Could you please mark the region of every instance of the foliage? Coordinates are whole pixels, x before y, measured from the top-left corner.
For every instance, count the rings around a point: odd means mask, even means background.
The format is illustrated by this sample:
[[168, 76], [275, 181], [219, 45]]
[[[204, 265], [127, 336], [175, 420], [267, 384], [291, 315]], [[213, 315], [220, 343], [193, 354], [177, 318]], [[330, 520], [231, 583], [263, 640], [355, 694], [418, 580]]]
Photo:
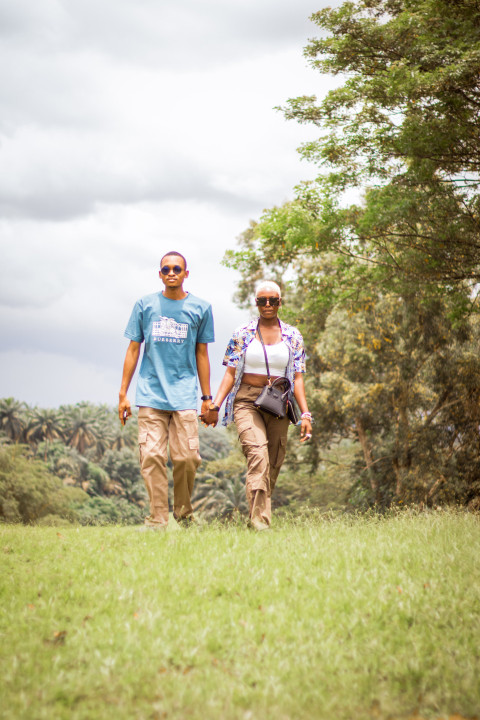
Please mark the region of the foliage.
[[210, 427], [206, 428], [202, 425], [199, 425], [199, 434], [200, 454], [204, 462], [208, 462], [219, 459], [228, 455], [232, 447], [232, 442], [228, 432], [225, 428], [218, 426], [215, 428]]
[[298, 186], [295, 199], [267, 211], [240, 236], [240, 250], [226, 252], [226, 263], [241, 272], [238, 299], [248, 306], [254, 282], [262, 276], [275, 278], [284, 290], [283, 319], [299, 326], [305, 336], [308, 361], [307, 395], [317, 421], [309, 450], [288, 450], [287, 465], [301, 470], [306, 461], [316, 468], [329, 445], [344, 440], [352, 441], [358, 452], [350, 458], [351, 502], [358, 507], [416, 502], [424, 504], [460, 502], [475, 507], [480, 504], [479, 425], [479, 385], [477, 296], [480, 273], [480, 151], [480, 7], [477, 1], [419, 0], [359, 0], [317, 12], [312, 18], [322, 32], [304, 51], [315, 69], [339, 76], [339, 85], [318, 102], [314, 96], [294, 97], [284, 109], [286, 118], [318, 126], [321, 136], [299, 149], [304, 158], [319, 165], [321, 173], [315, 182]]
[[[56, 440], [64, 440], [62, 416], [59, 411], [55, 409], [46, 409], [34, 408], [27, 414], [27, 424], [24, 432], [27, 442], [35, 444], [43, 441], [46, 443]], [[45, 444], [45, 450], [47, 449]]]
[[[125, 427], [120, 425], [115, 409], [85, 402], [56, 409], [31, 408], [11, 398], [0, 400], [0, 416], [5, 440], [0, 449], [21, 455], [19, 474], [5, 470], [5, 481], [0, 487], [0, 500], [5, 506], [4, 519], [8, 521], [53, 523], [62, 524], [63, 517], [83, 524], [140, 523], [145, 515], [148, 502], [147, 494], [140, 471], [137, 446], [138, 441], [137, 414], [133, 415]], [[230, 434], [224, 428], [206, 429], [202, 425], [199, 429], [200, 451], [204, 462], [197, 477], [197, 486], [202, 486], [202, 478], [208, 478], [210, 482], [219, 479], [205, 470], [206, 464], [227, 457], [232, 449]], [[38, 508], [39, 498], [42, 492], [49, 496], [58, 492], [58, 503], [51, 502], [39, 512]], [[16, 439], [28, 441], [28, 448], [10, 444]], [[23, 497], [21, 512], [17, 506], [16, 495]], [[26, 479], [30, 467], [32, 471], [30, 478]], [[16, 488], [23, 482], [24, 490]], [[223, 514], [222, 504], [217, 512]], [[219, 513], [211, 512], [211, 518]]]
[[71, 509], [70, 505], [73, 500], [80, 504], [86, 497], [81, 490], [64, 487], [60, 481], [50, 474], [46, 466], [42, 461], [28, 456], [28, 449], [19, 445], [0, 448], [0, 520], [4, 522], [11, 522], [34, 523], [44, 517], [53, 515], [73, 521], [76, 515]]
[[223, 520], [235, 520], [248, 515], [248, 507], [246, 499], [245, 482], [245, 470], [240, 476], [225, 478], [215, 478], [209, 483], [199, 484], [194, 495], [194, 507], [195, 511], [200, 513], [203, 518], [208, 520], [216, 518]]
[[124, 447], [120, 450], [108, 450], [104, 455], [101, 462], [102, 467], [105, 471], [106, 475], [110, 480], [108, 487], [109, 493], [122, 495], [128, 500], [139, 504], [144, 508], [146, 502], [147, 496], [140, 472], [139, 461], [137, 452], [127, 447]]
[[[290, 100], [284, 110], [286, 118], [316, 126], [322, 134], [299, 149], [304, 158], [319, 165], [321, 172], [316, 182], [300, 184], [294, 201], [265, 212], [260, 229], [252, 224], [242, 237], [243, 253], [227, 253], [230, 264], [238, 267], [246, 279], [247, 271], [259, 273], [259, 259], [265, 262], [275, 278], [284, 278], [287, 263], [306, 255], [322, 258], [333, 250], [336, 264], [354, 267], [357, 282], [371, 265], [377, 272], [369, 275], [369, 280], [386, 284], [397, 281], [400, 275], [411, 284], [446, 283], [446, 288], [468, 282], [476, 295], [480, 269], [480, 201], [478, 191], [480, 180], [480, 9], [477, 0], [358, 0], [322, 10], [311, 17], [322, 33], [305, 48], [305, 55], [319, 72], [335, 74], [343, 82], [318, 103], [315, 96], [302, 96]], [[348, 201], [363, 191], [365, 200], [348, 206]]]
[[[297, 264], [303, 283], [284, 285], [282, 318], [298, 326], [304, 335], [308, 358], [307, 395], [316, 420], [313, 439], [307, 450], [289, 442], [286, 463], [297, 475], [305, 463], [317, 469], [327, 447], [343, 438], [357, 442], [358, 456], [350, 458], [351, 502], [357, 506], [386, 506], [397, 502], [432, 504], [457, 502], [475, 505], [480, 501], [479, 428], [480, 420], [480, 364], [477, 359], [479, 332], [476, 316], [465, 313], [470, 301], [467, 291], [458, 287], [446, 293], [441, 286], [412, 286], [401, 278], [391, 280], [389, 289], [376, 269], [327, 253], [317, 258]], [[252, 278], [246, 263], [240, 268], [245, 281], [245, 298]], [[258, 235], [271, 232], [268, 220], [258, 223]], [[319, 478], [306, 478], [311, 497]], [[268, 266], [264, 255], [260, 267], [268, 278]], [[292, 264], [285, 262], [284, 278], [290, 275]], [[274, 253], [274, 237], [272, 232], [270, 255]], [[281, 262], [281, 248], [276, 249], [276, 259]]]
[[0, 427], [9, 439], [15, 442], [20, 441], [25, 425], [25, 404], [12, 398], [4, 398], [0, 400]]
[[195, 512], [200, 514], [206, 520], [218, 519], [223, 520], [236, 520], [248, 515], [248, 508], [245, 489], [246, 465], [238, 442], [233, 443], [228, 439], [229, 431], [223, 431], [221, 436], [231, 449], [229, 454], [206, 463], [198, 472], [192, 502]]
[[142, 508], [122, 497], [104, 497], [98, 496], [91, 497], [80, 505], [73, 504], [77, 521], [82, 525], [106, 525], [111, 524], [120, 525], [138, 525], [143, 523], [144, 515]]
[[[373, 245], [377, 251], [371, 261], [424, 282], [441, 280], [453, 283], [479, 280], [480, 224], [478, 188], [480, 165], [480, 9], [477, 0], [359, 0], [317, 12], [311, 18], [325, 34], [308, 45], [304, 52], [315, 69], [343, 77], [343, 83], [317, 104], [315, 96], [291, 99], [285, 109], [286, 117], [304, 123], [313, 123], [324, 131], [320, 138], [303, 146], [302, 155], [328, 172], [319, 179], [318, 187], [306, 185], [299, 189], [299, 202], [317, 219], [314, 236], [307, 239], [309, 250], [332, 248], [349, 256], [366, 257], [365, 244]], [[341, 207], [341, 195], [347, 188], [370, 186], [363, 206]]]
[[[318, 422], [316, 430], [318, 439], [328, 443], [334, 435], [358, 440], [363, 464], [362, 481], [370, 488], [367, 497], [378, 505], [388, 505], [392, 502], [414, 503], [468, 502], [468, 492], [473, 492], [480, 469], [477, 461], [463, 478], [463, 490], [459, 484], [458, 463], [464, 452], [478, 454], [480, 440], [477, 430], [480, 420], [480, 365], [469, 342], [469, 330], [463, 326], [452, 327], [446, 312], [446, 303], [438, 298], [425, 298], [419, 293], [408, 297], [386, 295], [371, 299], [369, 307], [358, 311], [338, 309], [329, 316], [323, 337], [316, 348], [328, 369], [322, 375], [321, 387], [314, 392]], [[465, 487], [470, 481], [471, 485], [465, 496]]]
[[80, 403], [75, 406], [64, 406], [61, 408], [64, 414], [65, 422], [65, 431], [68, 444], [77, 450], [80, 454], [84, 455], [87, 449], [95, 446], [100, 430], [98, 419], [95, 415], [88, 403]]

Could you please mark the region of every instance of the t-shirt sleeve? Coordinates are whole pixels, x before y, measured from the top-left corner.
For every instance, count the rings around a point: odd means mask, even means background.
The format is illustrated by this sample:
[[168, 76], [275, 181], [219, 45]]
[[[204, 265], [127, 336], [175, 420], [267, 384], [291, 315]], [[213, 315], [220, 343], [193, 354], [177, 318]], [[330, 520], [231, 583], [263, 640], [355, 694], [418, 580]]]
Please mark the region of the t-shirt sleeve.
[[203, 316], [201, 321], [199, 327], [197, 335], [197, 343], [209, 343], [214, 342], [215, 338], [214, 333], [214, 323], [213, 318], [212, 307], [209, 305]]
[[124, 336], [133, 341], [138, 342], [144, 342], [143, 323], [143, 306], [140, 299], [135, 305], [132, 312], [125, 331]]

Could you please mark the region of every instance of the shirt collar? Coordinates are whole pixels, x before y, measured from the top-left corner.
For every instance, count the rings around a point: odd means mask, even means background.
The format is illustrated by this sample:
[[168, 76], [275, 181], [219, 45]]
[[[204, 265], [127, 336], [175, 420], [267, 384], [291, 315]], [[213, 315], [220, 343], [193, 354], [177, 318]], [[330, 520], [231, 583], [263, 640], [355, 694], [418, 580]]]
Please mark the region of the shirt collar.
[[[245, 326], [245, 330], [249, 333], [255, 333], [257, 326], [259, 317], [257, 317], [251, 321]], [[288, 336], [288, 328], [289, 326], [285, 323], [279, 318], [278, 318], [280, 325], [282, 338]]]

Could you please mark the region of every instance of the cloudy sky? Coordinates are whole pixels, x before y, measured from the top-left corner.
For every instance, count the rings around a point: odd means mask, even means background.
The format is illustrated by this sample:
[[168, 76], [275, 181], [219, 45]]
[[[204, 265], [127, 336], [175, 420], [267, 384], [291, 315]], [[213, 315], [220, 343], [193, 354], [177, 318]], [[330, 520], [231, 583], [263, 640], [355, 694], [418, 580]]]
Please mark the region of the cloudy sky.
[[217, 341], [210, 349], [214, 387], [222, 376], [221, 358], [232, 329], [246, 318], [231, 301], [238, 276], [220, 265], [225, 249], [234, 248], [237, 236], [266, 208], [289, 199], [297, 182], [314, 176], [314, 168], [300, 160], [295, 147], [315, 135], [315, 130], [287, 122], [272, 108], [301, 93], [323, 95], [333, 82], [308, 67], [301, 50], [318, 29], [307, 18], [329, 2], [325, 0], [53, 0], [0, 0], [0, 320], [1, 326], [0, 395], [47, 407], [84, 400], [116, 404], [126, 342], [123, 333], [135, 299], [159, 289], [158, 266], [161, 254], [173, 247], [187, 256], [191, 273], [185, 288], [213, 303]]

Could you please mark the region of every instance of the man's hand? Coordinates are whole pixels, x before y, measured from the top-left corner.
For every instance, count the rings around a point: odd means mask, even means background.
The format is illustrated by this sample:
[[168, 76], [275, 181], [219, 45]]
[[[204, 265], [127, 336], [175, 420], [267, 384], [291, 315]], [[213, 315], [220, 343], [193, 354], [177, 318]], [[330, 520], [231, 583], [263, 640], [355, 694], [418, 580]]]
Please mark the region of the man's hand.
[[127, 394], [130, 383], [136, 368], [139, 356], [141, 344], [140, 342], [130, 341], [126, 354], [123, 369], [122, 381], [119, 393], [119, 403], [118, 410], [120, 422], [125, 426], [127, 418], [132, 415], [130, 404], [127, 398]]
[[120, 422], [125, 425], [127, 420], [132, 414], [130, 403], [127, 397], [123, 395], [119, 395], [119, 403], [118, 410]]
[[202, 405], [200, 417], [203, 425], [207, 427], [211, 424], [214, 428], [218, 422], [218, 410], [211, 410], [210, 407], [212, 403], [211, 401], [203, 401]]
[[209, 408], [212, 403], [212, 400], [208, 400], [202, 401], [200, 413], [200, 417], [203, 422], [203, 418], [208, 412]]

